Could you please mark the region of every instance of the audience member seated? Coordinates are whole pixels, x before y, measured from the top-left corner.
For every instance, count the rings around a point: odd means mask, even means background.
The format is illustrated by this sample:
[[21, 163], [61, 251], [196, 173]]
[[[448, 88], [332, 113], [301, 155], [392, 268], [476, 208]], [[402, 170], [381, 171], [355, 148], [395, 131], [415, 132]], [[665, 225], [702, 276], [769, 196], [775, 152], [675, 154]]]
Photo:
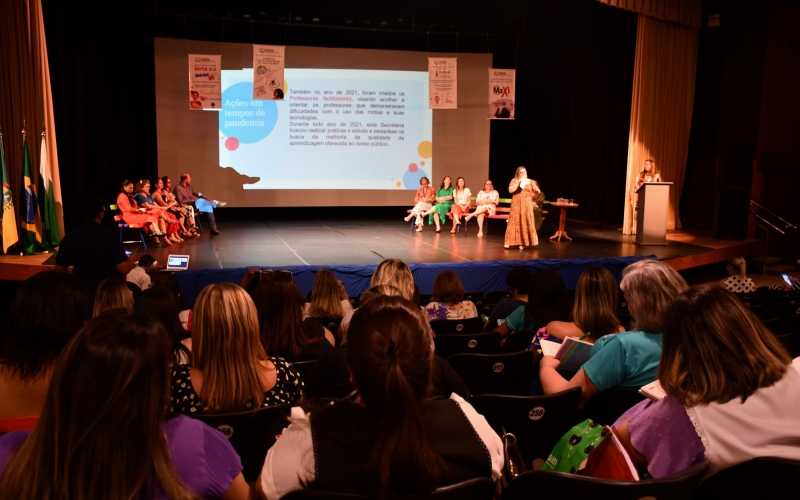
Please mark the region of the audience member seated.
[[428, 304], [424, 309], [429, 321], [439, 320], [466, 319], [478, 317], [477, 309], [474, 303], [467, 300], [463, 300], [464, 290], [462, 283], [454, 271], [447, 270], [438, 274], [434, 280], [433, 289], [434, 301]]
[[625, 328], [621, 326], [616, 315], [617, 304], [619, 293], [616, 281], [610, 271], [600, 266], [593, 266], [585, 270], [578, 280], [572, 314], [573, 322], [557, 321], [552, 321], [545, 327], [537, 331], [534, 341], [534, 348], [540, 349], [539, 340], [544, 339], [560, 343], [567, 337], [575, 337], [593, 344], [601, 337], [607, 334], [624, 332]]
[[[398, 259], [386, 259], [379, 264], [372, 276], [370, 283], [370, 288], [380, 285], [392, 285], [400, 291], [402, 297], [413, 301], [415, 296], [416, 291], [413, 276], [410, 269], [405, 263]], [[351, 311], [345, 315], [340, 325], [339, 337], [345, 344], [347, 330], [349, 323], [354, 311]]]
[[492, 311], [483, 331], [494, 331], [498, 325], [498, 320], [507, 318], [511, 314], [520, 307], [524, 306], [528, 301], [528, 294], [530, 285], [533, 275], [528, 269], [521, 267], [515, 267], [506, 274], [505, 280], [511, 297], [501, 299]]
[[591, 357], [568, 382], [557, 371], [560, 362], [552, 356], [544, 356], [540, 363], [540, 380], [545, 394], [552, 394], [576, 387], [582, 387], [581, 406], [596, 394], [617, 387], [641, 387], [655, 380], [662, 348], [662, 334], [669, 307], [678, 295], [687, 288], [686, 281], [670, 266], [660, 261], [641, 260], [624, 268], [622, 282], [620, 286], [628, 303], [628, 308], [633, 319], [632, 323], [633, 331], [607, 335], [597, 340], [592, 349]]
[[107, 278], [98, 286], [96, 291], [92, 317], [96, 317], [108, 310], [120, 308], [129, 310], [133, 308], [134, 304], [133, 294], [126, 283], [116, 278]]
[[730, 276], [721, 282], [727, 290], [736, 293], [749, 293], [757, 291], [754, 281], [750, 278], [746, 277], [746, 260], [742, 257], [734, 257], [728, 260], [726, 268]]
[[683, 292], [670, 306], [664, 328], [662, 356], [657, 378], [667, 396], [655, 403], [646, 400], [630, 409], [615, 424], [635, 463], [646, 467], [653, 477], [660, 478], [680, 471], [705, 458], [710, 460], [709, 475], [757, 457], [771, 457], [800, 460], [800, 428], [797, 424], [800, 411], [800, 375], [780, 341], [732, 294], [715, 285], [700, 285]]
[[72, 274], [82, 280], [92, 293], [103, 280], [110, 277], [115, 277], [119, 278], [129, 273], [133, 266], [129, 261], [124, 249], [117, 236], [101, 225], [105, 209], [102, 200], [99, 196], [89, 196], [81, 199], [80, 204], [79, 214], [83, 222], [64, 237], [56, 255], [55, 270], [68, 271], [68, 267], [73, 267]]
[[192, 340], [190, 334], [181, 324], [176, 299], [166, 288], [158, 287], [146, 290], [141, 293], [140, 299], [136, 302], [135, 309], [139, 314], [148, 314], [164, 327], [169, 336], [173, 350], [173, 358], [170, 365], [191, 364], [191, 356]]
[[151, 279], [148, 273], [157, 265], [156, 259], [150, 255], [146, 254], [139, 259], [136, 265], [126, 277], [126, 281], [134, 283], [138, 286], [141, 291], [149, 289], [152, 285]]
[[44, 403], [54, 367], [64, 347], [83, 325], [88, 317], [88, 292], [81, 280], [69, 274], [55, 271], [46, 271], [36, 274], [21, 284], [11, 303], [4, 338], [0, 344], [0, 434], [22, 429], [31, 430], [35, 425]]
[[228, 413], [245, 411], [277, 404], [287, 403], [294, 404], [301, 398], [303, 385], [298, 374], [290, 364], [281, 358], [267, 356], [260, 342], [257, 312], [252, 300], [242, 288], [229, 283], [216, 283], [208, 286], [200, 292], [195, 303], [192, 354], [191, 364], [177, 366], [172, 369], [172, 378], [170, 411], [176, 413]]
[[320, 359], [336, 344], [333, 334], [312, 318], [303, 319], [304, 298], [293, 281], [292, 273], [288, 271], [275, 271], [262, 274], [260, 282], [253, 295], [260, 332], [260, 340], [265, 352], [272, 356], [279, 357], [291, 362]]
[[16, 431], [0, 437], [0, 499], [42, 499], [49, 498], [92, 499], [152, 498], [157, 499], [249, 499], [250, 492], [241, 472], [242, 464], [233, 448], [221, 433], [197, 420], [182, 416], [166, 420], [166, 405], [171, 349], [163, 329], [149, 319], [121, 311], [110, 311], [88, 323], [67, 346], [55, 368], [40, 419], [33, 431]]
[[483, 417], [459, 396], [434, 400], [429, 399], [433, 353], [429, 325], [416, 304], [399, 297], [378, 297], [364, 303], [353, 316], [347, 353], [347, 361], [360, 398], [359, 404], [343, 401], [313, 409], [308, 415], [300, 408], [292, 408], [291, 423], [268, 454], [257, 486], [268, 500], [277, 499], [291, 491], [308, 487], [316, 489], [359, 492], [382, 498], [395, 494], [426, 493], [437, 487], [479, 477], [500, 478], [503, 461], [502, 442]]
[[153, 288], [163, 288], [170, 292], [175, 298], [179, 312], [179, 317], [182, 325], [189, 333], [192, 329], [192, 312], [185, 297], [181, 293], [179, 284], [177, 280], [174, 276], [169, 276], [159, 280], [153, 286]]
[[348, 313], [354, 309], [342, 281], [338, 280], [332, 271], [323, 269], [316, 272], [313, 287], [311, 293], [311, 301], [304, 305], [303, 314], [303, 318], [313, 317], [313, 318], [336, 319], [342, 318]]
[[504, 323], [494, 329], [504, 337], [515, 331], [522, 330], [531, 330], [536, 331], [554, 321], [569, 321], [570, 308], [565, 284], [563, 278], [555, 271], [544, 269], [536, 272], [531, 279], [528, 298], [528, 302], [523, 306], [518, 307], [515, 311], [506, 318]]

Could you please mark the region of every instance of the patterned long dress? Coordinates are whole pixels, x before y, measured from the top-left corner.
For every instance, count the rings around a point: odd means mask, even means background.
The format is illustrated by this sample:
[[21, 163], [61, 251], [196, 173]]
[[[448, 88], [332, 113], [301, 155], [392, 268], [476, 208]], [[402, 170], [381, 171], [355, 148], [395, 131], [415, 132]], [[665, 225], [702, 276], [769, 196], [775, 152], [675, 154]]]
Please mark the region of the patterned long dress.
[[532, 185], [529, 181], [524, 188], [518, 188], [512, 195], [512, 199], [505, 239], [505, 244], [509, 246], [534, 246], [538, 245], [538, 236], [535, 227], [535, 221], [533, 211], [533, 194]]

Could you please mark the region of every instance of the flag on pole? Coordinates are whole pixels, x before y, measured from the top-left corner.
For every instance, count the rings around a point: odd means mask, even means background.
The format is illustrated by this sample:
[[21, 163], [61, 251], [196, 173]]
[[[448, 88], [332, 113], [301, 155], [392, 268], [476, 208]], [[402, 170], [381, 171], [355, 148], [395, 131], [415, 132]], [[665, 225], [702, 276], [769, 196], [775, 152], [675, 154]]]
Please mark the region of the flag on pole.
[[23, 188], [25, 199], [25, 207], [23, 213], [23, 227], [21, 236], [22, 250], [24, 254], [31, 255], [42, 249], [42, 223], [40, 217], [37, 199], [36, 186], [33, 181], [34, 179], [29, 150], [25, 131], [23, 130], [23, 165], [22, 169], [23, 181]]
[[3, 251], [5, 252], [18, 241], [16, 218], [10, 186], [9, 176], [7, 170], [3, 145], [2, 132], [0, 132], [0, 163], [2, 179], [2, 212], [0, 212], [0, 218], [2, 218], [2, 229]]
[[41, 137], [41, 145], [39, 179], [38, 184], [39, 206], [43, 227], [42, 243], [45, 248], [52, 249], [60, 245], [60, 236], [56, 211], [56, 206], [52, 176], [50, 172], [50, 165], [47, 153], [45, 130], [43, 125]]

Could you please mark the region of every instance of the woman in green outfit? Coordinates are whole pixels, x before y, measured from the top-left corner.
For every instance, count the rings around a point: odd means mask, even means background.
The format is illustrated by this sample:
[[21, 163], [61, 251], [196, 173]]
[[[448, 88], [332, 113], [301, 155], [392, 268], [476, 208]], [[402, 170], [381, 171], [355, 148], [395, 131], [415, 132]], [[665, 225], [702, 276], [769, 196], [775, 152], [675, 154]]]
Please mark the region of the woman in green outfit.
[[441, 232], [440, 223], [446, 218], [446, 214], [450, 212], [453, 201], [453, 193], [454, 189], [450, 176], [445, 176], [441, 185], [436, 192], [435, 205], [422, 215], [428, 215], [428, 220], [429, 224], [435, 224], [437, 233]]

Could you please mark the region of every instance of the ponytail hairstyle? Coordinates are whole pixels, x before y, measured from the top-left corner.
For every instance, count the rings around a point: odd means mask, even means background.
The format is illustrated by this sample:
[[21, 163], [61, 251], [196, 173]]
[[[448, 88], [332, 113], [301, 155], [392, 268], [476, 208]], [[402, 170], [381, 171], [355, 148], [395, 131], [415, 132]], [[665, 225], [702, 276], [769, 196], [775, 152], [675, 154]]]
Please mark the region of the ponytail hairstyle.
[[367, 410], [375, 417], [377, 424], [375, 440], [366, 465], [366, 473], [382, 496], [390, 492], [401, 494], [426, 493], [434, 489], [437, 480], [441, 477], [446, 466], [445, 462], [432, 448], [425, 435], [421, 406], [430, 393], [433, 355], [429, 324], [417, 306], [404, 298], [395, 296], [380, 296], [367, 301], [355, 313], [349, 327], [347, 361], [360, 397]]
[[7, 462], [0, 487], [0, 500], [35, 499], [70, 499], [77, 500], [154, 498], [158, 486], [170, 500], [199, 499], [185, 485], [176, 471], [161, 426], [165, 419], [169, 388], [170, 345], [163, 327], [150, 318], [117, 310], [103, 314], [87, 323], [64, 350], [55, 369], [43, 409], [34, 429]]

